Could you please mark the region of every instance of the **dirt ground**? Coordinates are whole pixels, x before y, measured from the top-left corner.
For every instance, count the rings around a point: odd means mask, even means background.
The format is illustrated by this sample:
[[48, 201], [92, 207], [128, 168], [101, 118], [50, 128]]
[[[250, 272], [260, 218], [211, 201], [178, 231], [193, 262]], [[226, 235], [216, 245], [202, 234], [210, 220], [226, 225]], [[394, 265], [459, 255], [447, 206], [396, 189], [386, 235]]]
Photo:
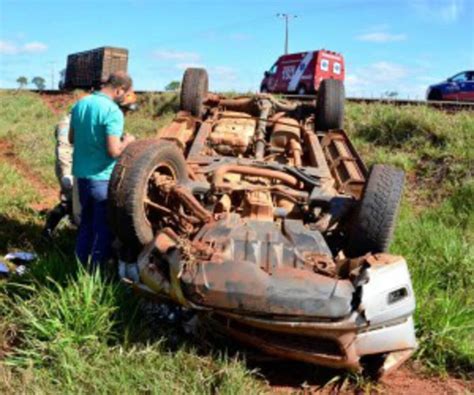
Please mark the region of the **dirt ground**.
[[73, 104], [79, 97], [77, 97], [72, 93], [59, 93], [57, 94], [41, 94], [40, 96], [43, 101], [47, 106], [55, 115], [59, 115], [66, 112], [69, 106]]
[[382, 387], [383, 393], [398, 395], [409, 394], [470, 394], [474, 393], [474, 380], [465, 381], [451, 377], [444, 379], [433, 377], [424, 377], [405, 367], [394, 372], [382, 381]]
[[58, 202], [59, 192], [57, 189], [50, 187], [42, 182], [40, 178], [32, 171], [31, 167], [15, 155], [13, 144], [4, 139], [0, 139], [0, 160], [5, 162], [15, 169], [22, 177], [29, 181], [30, 185], [36, 190], [39, 197], [39, 202], [31, 205], [32, 209], [40, 211], [52, 208]]
[[441, 394], [445, 395], [470, 394], [474, 393], [474, 380], [462, 380], [451, 376], [445, 377], [430, 376], [422, 373], [420, 369], [416, 367], [414, 363], [408, 362], [400, 368], [377, 382], [366, 381], [357, 383], [348, 379], [344, 380], [344, 374], [339, 371], [314, 367], [310, 365], [290, 362], [270, 362], [272, 363], [255, 364], [250, 367], [257, 368], [265, 380], [269, 383], [272, 393], [283, 395], [290, 394], [316, 394], [320, 395], [347, 394], [357, 395], [362, 394], [421, 395]]

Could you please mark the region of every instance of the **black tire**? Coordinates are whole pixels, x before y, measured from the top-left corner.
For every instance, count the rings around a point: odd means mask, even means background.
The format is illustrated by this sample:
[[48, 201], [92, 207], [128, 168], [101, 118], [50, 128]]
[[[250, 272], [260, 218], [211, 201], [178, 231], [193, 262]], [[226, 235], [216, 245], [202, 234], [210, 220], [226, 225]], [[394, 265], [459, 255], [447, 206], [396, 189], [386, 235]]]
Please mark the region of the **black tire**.
[[319, 131], [327, 131], [331, 129], [341, 129], [343, 125], [345, 95], [344, 86], [341, 80], [326, 79], [321, 82], [317, 95], [316, 114], [316, 129]]
[[440, 101], [442, 100], [442, 96], [441, 92], [437, 89], [434, 89], [430, 91], [428, 95], [427, 100], [432, 101]]
[[260, 88], [260, 93], [267, 93], [269, 92], [267, 87], [264, 85]]
[[108, 195], [108, 218], [110, 227], [114, 230], [119, 227], [118, 216], [118, 211], [124, 206], [125, 198], [122, 186], [123, 186], [122, 182], [125, 176], [133, 164], [141, 154], [144, 151], [151, 146], [156, 144], [156, 139], [145, 139], [136, 141], [127, 146], [119, 158], [114, 168], [109, 182]]
[[349, 231], [348, 247], [346, 252], [349, 257], [355, 257], [362, 256], [368, 253], [374, 253], [387, 252], [392, 239], [394, 230], [396, 223], [403, 193], [404, 179], [404, 172], [387, 165], [374, 165], [371, 170], [368, 179], [361, 201], [355, 215], [352, 219]]
[[111, 180], [109, 192], [110, 196], [110, 210], [114, 217], [111, 221], [114, 225], [113, 230], [121, 242], [133, 249], [137, 249], [153, 240], [154, 234], [152, 223], [148, 218], [144, 202], [149, 190], [149, 180], [151, 176], [158, 167], [164, 167], [177, 182], [184, 182], [188, 179], [185, 159], [180, 149], [173, 143], [161, 140], [147, 140], [148, 148], [138, 147], [131, 153], [126, 166], [116, 166]]
[[208, 75], [206, 70], [201, 68], [188, 68], [184, 73], [181, 86], [180, 105], [182, 111], [186, 111], [197, 117], [201, 117], [203, 113], [204, 107], [203, 103], [208, 93]]

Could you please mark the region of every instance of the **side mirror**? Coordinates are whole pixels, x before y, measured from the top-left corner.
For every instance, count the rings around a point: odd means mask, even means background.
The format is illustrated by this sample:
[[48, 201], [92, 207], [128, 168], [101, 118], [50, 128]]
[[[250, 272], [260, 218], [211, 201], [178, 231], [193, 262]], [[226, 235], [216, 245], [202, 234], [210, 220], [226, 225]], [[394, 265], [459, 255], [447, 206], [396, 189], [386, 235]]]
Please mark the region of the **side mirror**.
[[447, 81], [448, 82], [453, 82], [453, 79], [452, 78], [448, 78]]
[[264, 77], [266, 78], [270, 76], [270, 72], [269, 71], [265, 71], [264, 73]]

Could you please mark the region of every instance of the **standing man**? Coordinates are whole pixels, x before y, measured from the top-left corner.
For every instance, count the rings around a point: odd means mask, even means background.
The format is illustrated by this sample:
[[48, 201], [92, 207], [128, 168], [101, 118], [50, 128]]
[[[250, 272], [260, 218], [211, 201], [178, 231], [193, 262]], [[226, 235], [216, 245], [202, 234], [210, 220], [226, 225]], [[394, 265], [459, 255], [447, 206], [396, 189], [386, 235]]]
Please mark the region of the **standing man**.
[[70, 126], [70, 114], [66, 114], [55, 127], [55, 139], [56, 143], [55, 152], [55, 173], [60, 185], [60, 203], [55, 206], [48, 214], [46, 222], [41, 235], [48, 240], [52, 239], [53, 232], [63, 217], [72, 213], [73, 188], [72, 165], [72, 156], [73, 148], [69, 141], [68, 137]]
[[112, 234], [107, 222], [107, 196], [109, 180], [117, 159], [128, 144], [134, 141], [134, 137], [123, 133], [124, 127], [124, 115], [118, 106], [132, 89], [132, 80], [126, 73], [118, 72], [110, 75], [100, 90], [80, 100], [72, 109], [69, 139], [74, 146], [73, 161], [73, 175], [78, 179], [79, 198], [81, 206], [81, 219], [76, 246], [76, 255], [83, 264], [91, 263], [93, 269], [104, 264], [111, 258], [112, 248]]

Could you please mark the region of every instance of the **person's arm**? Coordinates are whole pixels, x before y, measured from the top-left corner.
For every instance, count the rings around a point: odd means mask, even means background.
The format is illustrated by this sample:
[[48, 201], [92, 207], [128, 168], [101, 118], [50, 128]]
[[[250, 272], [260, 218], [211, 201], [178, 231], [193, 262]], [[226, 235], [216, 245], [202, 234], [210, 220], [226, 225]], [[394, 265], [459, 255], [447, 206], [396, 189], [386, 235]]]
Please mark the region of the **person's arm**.
[[74, 145], [74, 130], [72, 126], [72, 122], [69, 128], [68, 139], [70, 144], [73, 145]]
[[135, 137], [131, 135], [125, 134], [123, 140], [119, 137], [114, 135], [107, 135], [107, 150], [109, 155], [113, 158], [118, 158], [127, 146], [134, 141], [135, 141]]
[[132, 136], [127, 134], [123, 134], [124, 124], [124, 117], [122, 111], [117, 108], [116, 111], [110, 112], [106, 122], [106, 136], [107, 152], [109, 156], [115, 159], [119, 157], [126, 147], [128, 145], [136, 139]]
[[69, 125], [68, 140], [71, 145], [75, 144], [74, 143], [74, 130], [73, 125], [74, 113], [75, 105], [71, 110], [68, 121], [69, 121]]

